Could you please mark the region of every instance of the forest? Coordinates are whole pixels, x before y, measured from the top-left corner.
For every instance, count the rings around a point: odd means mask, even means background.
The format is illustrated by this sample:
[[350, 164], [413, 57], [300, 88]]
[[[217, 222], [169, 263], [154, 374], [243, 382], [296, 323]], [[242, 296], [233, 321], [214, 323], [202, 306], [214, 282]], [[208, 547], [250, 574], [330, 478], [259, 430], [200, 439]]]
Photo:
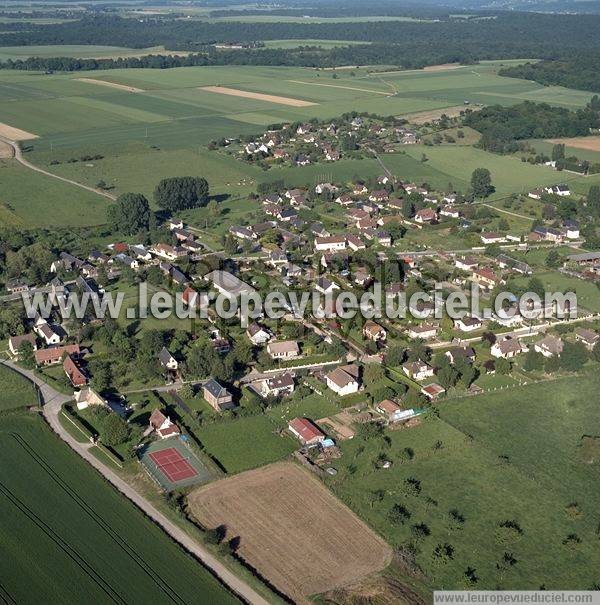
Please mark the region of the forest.
[[500, 70], [499, 75], [532, 80], [547, 86], [555, 85], [594, 92], [600, 92], [600, 73], [598, 57], [593, 55], [581, 55], [565, 61], [554, 61], [550, 60], [533, 63], [529, 62], [521, 65], [508, 67]]
[[600, 99], [595, 95], [585, 109], [574, 111], [544, 103], [539, 104], [528, 101], [508, 107], [497, 105], [486, 107], [477, 112], [467, 111], [464, 120], [465, 125], [469, 126], [480, 132], [482, 136], [478, 144], [483, 150], [499, 153], [512, 153], [520, 149], [518, 141], [533, 138], [551, 138], [585, 136], [589, 134], [591, 129], [600, 128]]
[[[211, 64], [249, 64], [327, 66], [361, 64], [388, 64], [413, 68], [436, 63], [459, 61], [467, 63], [487, 59], [531, 58], [567, 60], [585, 54], [592, 58], [600, 56], [600, 16], [499, 13], [494, 19], [409, 22], [400, 21], [313, 23], [261, 23], [215, 22], [147, 17], [140, 19], [128, 19], [112, 15], [86, 16], [80, 20], [50, 25], [27, 24], [27, 31], [8, 31], [0, 36], [0, 46], [61, 45], [91, 44], [143, 48], [160, 45], [171, 50], [203, 52], [208, 45], [218, 42], [250, 42], [280, 39], [355, 40], [366, 44], [319, 51], [267, 49], [253, 49], [222, 52], [217, 55], [209, 55]], [[556, 31], [562, 32], [559, 44], [556, 38]]]

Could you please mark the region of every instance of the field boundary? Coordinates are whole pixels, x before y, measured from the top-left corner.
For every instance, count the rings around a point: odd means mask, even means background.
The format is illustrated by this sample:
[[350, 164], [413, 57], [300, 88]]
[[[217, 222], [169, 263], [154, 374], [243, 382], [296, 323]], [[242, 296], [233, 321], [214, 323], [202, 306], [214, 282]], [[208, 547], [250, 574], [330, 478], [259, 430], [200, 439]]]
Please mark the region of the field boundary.
[[391, 96], [395, 93], [391, 93], [384, 91], [380, 91], [371, 89], [367, 89], [355, 87], [346, 86], [320, 83], [292, 80], [286, 80], [291, 83], [295, 83], [305, 85], [317, 86], [335, 88], [349, 90], [367, 92], [386, 96]]
[[8, 124], [0, 122], [0, 137], [2, 137], [14, 141], [19, 141], [35, 139], [39, 138], [38, 135], [29, 132], [12, 126]]

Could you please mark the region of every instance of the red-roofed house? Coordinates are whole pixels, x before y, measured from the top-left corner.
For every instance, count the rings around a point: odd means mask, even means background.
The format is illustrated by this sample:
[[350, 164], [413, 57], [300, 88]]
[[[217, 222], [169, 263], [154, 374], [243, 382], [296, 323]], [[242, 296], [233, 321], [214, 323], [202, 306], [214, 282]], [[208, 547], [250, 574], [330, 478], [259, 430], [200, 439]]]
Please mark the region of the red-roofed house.
[[80, 369], [78, 365], [73, 358], [68, 354], [63, 363], [63, 368], [73, 387], [79, 388], [87, 384], [87, 377], [84, 372]]
[[305, 418], [295, 418], [289, 422], [288, 427], [291, 432], [305, 445], [311, 445], [316, 444], [324, 440], [326, 436], [313, 422]]
[[38, 350], [34, 354], [35, 360], [37, 365], [49, 365], [59, 363], [64, 355], [80, 355], [80, 348], [78, 344], [70, 344], [72, 345], [67, 345]]
[[156, 409], [151, 414], [149, 423], [152, 430], [162, 439], [163, 439], [181, 434], [176, 424], [171, 421], [169, 417], [164, 414], [158, 409]]

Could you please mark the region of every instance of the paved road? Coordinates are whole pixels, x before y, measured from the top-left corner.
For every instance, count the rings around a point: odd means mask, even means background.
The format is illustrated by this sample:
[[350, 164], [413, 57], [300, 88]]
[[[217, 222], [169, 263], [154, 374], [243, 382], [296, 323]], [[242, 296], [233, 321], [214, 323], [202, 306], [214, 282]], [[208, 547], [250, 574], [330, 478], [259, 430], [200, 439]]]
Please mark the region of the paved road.
[[59, 420], [62, 405], [72, 398], [55, 391], [32, 372], [21, 368], [9, 361], [1, 361], [4, 365], [8, 366], [32, 381], [39, 387], [43, 398], [43, 413], [51, 428], [77, 453], [100, 472], [109, 482], [143, 511], [168, 534], [188, 551], [194, 555], [226, 585], [244, 601], [253, 605], [269, 605], [269, 603], [242, 580], [232, 573], [225, 565], [209, 552], [198, 542], [193, 539], [182, 529], [171, 521], [110, 468], [106, 466], [88, 451], [90, 444], [81, 444], [76, 440], [64, 429]]
[[27, 168], [44, 175], [70, 184], [107, 198], [111, 200], [116, 200], [116, 196], [105, 191], [85, 185], [76, 181], [59, 176], [36, 166], [25, 159], [19, 146], [16, 142], [0, 136], [0, 141], [9, 145], [13, 148], [15, 160]]

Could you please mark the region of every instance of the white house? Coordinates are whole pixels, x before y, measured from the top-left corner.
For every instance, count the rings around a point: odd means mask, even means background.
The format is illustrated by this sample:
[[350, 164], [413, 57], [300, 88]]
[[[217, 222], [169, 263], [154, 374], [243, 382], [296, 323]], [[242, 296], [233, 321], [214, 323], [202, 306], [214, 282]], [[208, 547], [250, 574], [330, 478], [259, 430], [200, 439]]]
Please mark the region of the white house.
[[262, 345], [268, 342], [273, 336], [271, 332], [266, 328], [255, 322], [249, 325], [246, 331], [247, 336], [254, 345]]
[[314, 241], [315, 250], [320, 251], [341, 251], [346, 249], [346, 238], [343, 236], [331, 236], [329, 237], [316, 237]]
[[507, 359], [512, 358], [519, 354], [524, 353], [528, 351], [528, 347], [518, 339], [507, 338], [500, 341], [496, 341], [490, 350], [491, 353], [494, 357]]
[[341, 366], [328, 373], [325, 377], [327, 386], [337, 394], [343, 396], [353, 393], [358, 392], [360, 386], [359, 381], [359, 367], [351, 363], [351, 365]]
[[481, 328], [483, 324], [479, 318], [466, 316], [460, 319], [454, 320], [454, 327], [459, 330], [463, 332], [472, 332], [477, 330]]
[[420, 381], [430, 377], [434, 376], [434, 369], [426, 363], [420, 360], [404, 363], [402, 367], [405, 374], [410, 378], [417, 381]]

